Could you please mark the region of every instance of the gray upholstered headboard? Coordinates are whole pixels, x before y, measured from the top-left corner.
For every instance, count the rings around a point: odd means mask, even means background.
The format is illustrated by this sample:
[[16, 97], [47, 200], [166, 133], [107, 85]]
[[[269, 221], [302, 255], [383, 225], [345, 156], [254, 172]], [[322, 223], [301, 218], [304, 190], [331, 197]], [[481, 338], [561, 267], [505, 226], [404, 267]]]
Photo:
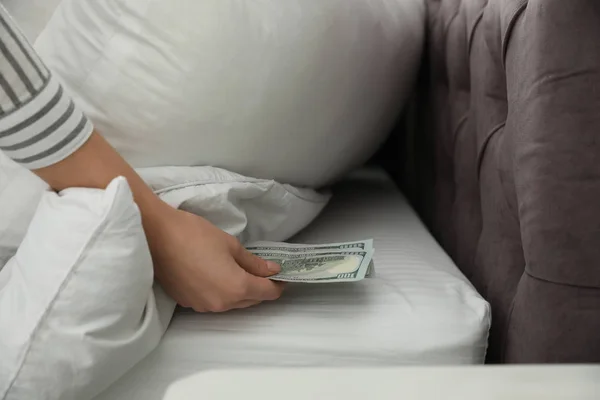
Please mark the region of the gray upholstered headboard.
[[428, 42], [421, 80], [416, 94], [417, 128], [396, 139], [398, 161], [396, 172], [401, 184], [431, 230], [466, 275], [491, 303], [493, 311], [488, 362], [600, 362], [600, 3], [596, 0], [428, 0]]

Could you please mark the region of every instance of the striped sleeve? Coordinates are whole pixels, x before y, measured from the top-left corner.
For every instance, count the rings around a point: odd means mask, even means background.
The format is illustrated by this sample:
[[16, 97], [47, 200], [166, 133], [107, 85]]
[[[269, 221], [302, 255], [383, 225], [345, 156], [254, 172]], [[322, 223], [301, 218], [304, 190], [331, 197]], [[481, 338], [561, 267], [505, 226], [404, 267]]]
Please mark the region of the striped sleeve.
[[0, 4], [0, 150], [15, 161], [30, 169], [39, 169], [53, 164], [62, 160], [77, 150], [91, 135], [93, 128], [90, 122], [77, 107], [42, 62], [10, 17], [4, 8]]

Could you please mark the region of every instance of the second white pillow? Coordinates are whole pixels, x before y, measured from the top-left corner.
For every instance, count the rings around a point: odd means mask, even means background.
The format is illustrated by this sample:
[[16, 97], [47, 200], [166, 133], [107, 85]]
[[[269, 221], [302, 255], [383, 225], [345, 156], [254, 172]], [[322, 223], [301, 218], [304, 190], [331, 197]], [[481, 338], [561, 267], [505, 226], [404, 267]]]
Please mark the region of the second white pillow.
[[0, 398], [7, 400], [38, 399], [90, 399], [115, 381], [156, 347], [170, 321], [175, 304], [158, 286], [153, 288], [153, 267], [139, 212], [125, 179], [117, 177], [106, 190], [70, 189], [58, 194], [49, 191], [44, 194], [18, 252], [0, 272]]
[[313, 221], [326, 205], [330, 197], [328, 193], [305, 188], [299, 188], [271, 180], [251, 178], [219, 168], [205, 167], [162, 167], [137, 169], [141, 176], [164, 201], [172, 206], [203, 217], [230, 234], [236, 236], [243, 243], [262, 240], [277, 241], [285, 241], [297, 233]]

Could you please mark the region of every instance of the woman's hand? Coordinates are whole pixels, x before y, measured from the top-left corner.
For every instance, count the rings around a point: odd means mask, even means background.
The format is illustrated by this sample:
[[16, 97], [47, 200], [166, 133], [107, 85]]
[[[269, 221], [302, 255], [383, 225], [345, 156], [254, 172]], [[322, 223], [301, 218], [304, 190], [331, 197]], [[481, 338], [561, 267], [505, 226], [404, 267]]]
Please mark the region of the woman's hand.
[[182, 211], [173, 209], [165, 204], [165, 208], [157, 214], [157, 219], [147, 222], [145, 227], [155, 266], [155, 276], [167, 292], [180, 304], [200, 312], [221, 312], [233, 309], [249, 307], [264, 301], [278, 299], [282, 293], [283, 285], [264, 278], [279, 272], [280, 268], [277, 264], [263, 260], [247, 251], [236, 238], [224, 232], [201, 217]]
[[99, 134], [94, 133], [84, 145], [64, 160], [45, 168], [33, 171], [57, 191], [70, 187], [105, 188], [111, 180], [118, 176], [126, 176], [142, 216], [142, 220], [154, 262], [155, 276], [167, 292], [182, 305], [191, 307], [197, 311], [211, 311], [216, 312], [251, 306], [265, 300], [275, 300], [281, 295], [282, 285], [264, 278], [280, 271], [278, 267], [251, 254], [234, 238], [198, 216], [174, 209], [163, 202], [155, 195], [139, 176]]

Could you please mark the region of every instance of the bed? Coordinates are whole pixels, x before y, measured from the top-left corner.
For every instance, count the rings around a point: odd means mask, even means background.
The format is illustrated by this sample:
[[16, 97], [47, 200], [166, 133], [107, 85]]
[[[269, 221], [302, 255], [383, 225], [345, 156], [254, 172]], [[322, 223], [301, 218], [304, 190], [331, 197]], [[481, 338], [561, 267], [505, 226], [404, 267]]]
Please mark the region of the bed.
[[[221, 368], [377, 366], [432, 364], [600, 362], [600, 213], [596, 210], [600, 193], [600, 142], [597, 138], [600, 121], [600, 43], [600, 12], [594, 0], [427, 0], [427, 46], [414, 98], [401, 123], [370, 168], [358, 171], [335, 186], [333, 200], [320, 217], [293, 240], [300, 243], [351, 240], [374, 237], [376, 250], [376, 276], [358, 285], [314, 286], [290, 285], [280, 302], [220, 315], [198, 314], [179, 308], [159, 348], [98, 398], [160, 399], [169, 384], [197, 372]], [[25, 19], [22, 3], [7, 1]], [[35, 36], [37, 20], [25, 26]]]

